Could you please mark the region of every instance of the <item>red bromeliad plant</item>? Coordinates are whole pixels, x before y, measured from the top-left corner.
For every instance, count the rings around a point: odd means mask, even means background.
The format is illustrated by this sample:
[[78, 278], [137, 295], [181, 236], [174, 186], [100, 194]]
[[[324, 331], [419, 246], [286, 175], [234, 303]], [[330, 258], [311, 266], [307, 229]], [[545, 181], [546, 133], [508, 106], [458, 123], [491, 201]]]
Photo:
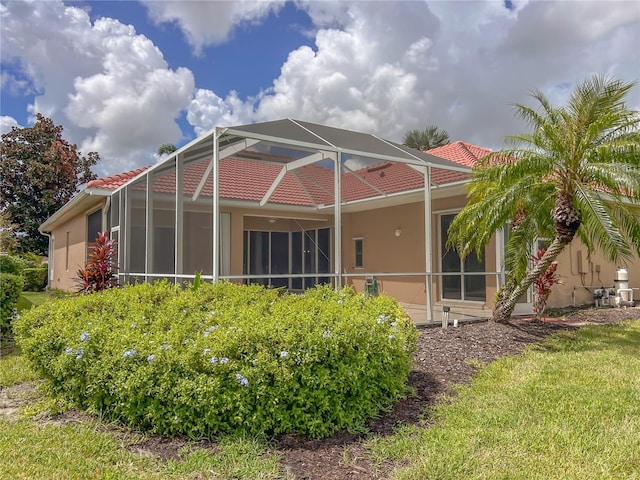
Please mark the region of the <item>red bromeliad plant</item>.
[[115, 248], [116, 242], [108, 238], [108, 231], [103, 232], [99, 232], [95, 241], [90, 243], [90, 249], [89, 256], [84, 268], [78, 270], [77, 278], [80, 288], [78, 293], [90, 293], [105, 290], [117, 286], [117, 267], [113, 264], [117, 254]]
[[[534, 289], [534, 297], [533, 301], [534, 317], [534, 321], [541, 321], [547, 302], [549, 296], [551, 292], [551, 287], [559, 281], [559, 277], [556, 273], [557, 267], [557, 262], [552, 262], [549, 266], [546, 271], [536, 278], [533, 283]], [[537, 255], [530, 257], [535, 266], [542, 258], [546, 252], [546, 249], [538, 249]]]

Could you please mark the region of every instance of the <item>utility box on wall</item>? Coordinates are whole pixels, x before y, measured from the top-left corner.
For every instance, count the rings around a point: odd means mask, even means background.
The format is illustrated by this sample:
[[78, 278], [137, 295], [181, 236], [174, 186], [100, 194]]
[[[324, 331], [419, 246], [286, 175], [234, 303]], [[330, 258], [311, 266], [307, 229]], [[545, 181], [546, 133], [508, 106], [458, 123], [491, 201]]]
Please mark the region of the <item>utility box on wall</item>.
[[588, 260], [585, 255], [583, 250], [578, 250], [577, 253], [577, 267], [578, 273], [583, 274], [588, 273]]

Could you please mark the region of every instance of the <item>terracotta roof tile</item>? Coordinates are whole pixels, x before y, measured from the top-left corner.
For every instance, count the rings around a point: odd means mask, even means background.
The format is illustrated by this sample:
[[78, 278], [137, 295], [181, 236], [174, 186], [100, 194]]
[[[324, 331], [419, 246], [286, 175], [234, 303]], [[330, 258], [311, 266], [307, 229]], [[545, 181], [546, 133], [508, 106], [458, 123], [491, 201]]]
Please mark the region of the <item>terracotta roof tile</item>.
[[457, 141], [446, 145], [425, 151], [426, 153], [448, 160], [467, 166], [472, 167], [479, 159], [488, 154], [491, 153], [491, 150], [471, 144], [460, 141]]
[[[355, 174], [347, 172], [342, 175], [342, 197], [345, 202], [377, 196], [382, 192], [390, 194], [419, 189], [425, 184], [422, 175], [406, 164], [387, 162], [357, 170]], [[242, 200], [258, 202], [263, 198], [283, 168], [283, 163], [267, 163], [252, 159], [228, 157], [220, 161], [220, 196], [224, 199]], [[287, 172], [269, 199], [273, 203], [302, 206], [333, 205], [334, 173], [332, 169], [314, 164]], [[478, 159], [487, 154], [490, 150], [459, 141], [448, 145], [430, 150], [426, 153], [467, 166], [473, 166]], [[206, 158], [185, 164], [183, 172], [184, 178], [184, 194], [191, 197], [195, 192], [211, 160]], [[87, 186], [108, 189], [116, 189], [149, 168], [145, 167], [116, 175], [91, 181]], [[175, 190], [175, 172], [164, 174], [154, 171], [154, 192], [172, 194]], [[432, 181], [437, 185], [468, 179], [470, 174], [433, 168]], [[204, 197], [211, 197], [213, 193], [213, 184], [211, 175], [199, 194]], [[138, 187], [142, 190], [146, 189], [146, 185]]]
[[126, 172], [103, 178], [96, 179], [91, 181], [87, 183], [87, 188], [92, 188], [115, 189], [119, 188], [121, 186], [144, 171], [150, 167], [143, 167], [137, 169]]

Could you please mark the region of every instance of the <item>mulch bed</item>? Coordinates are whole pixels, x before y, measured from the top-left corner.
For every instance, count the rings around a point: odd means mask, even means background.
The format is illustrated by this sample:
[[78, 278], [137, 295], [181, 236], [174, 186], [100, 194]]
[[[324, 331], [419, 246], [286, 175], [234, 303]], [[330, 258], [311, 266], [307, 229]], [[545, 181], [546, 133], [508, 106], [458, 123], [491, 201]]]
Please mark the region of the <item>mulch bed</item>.
[[[542, 322], [533, 322], [529, 319], [516, 319], [505, 325], [488, 322], [465, 324], [458, 327], [421, 329], [412, 371], [409, 375], [409, 385], [415, 389], [415, 394], [397, 403], [391, 411], [367, 423], [368, 433], [339, 432], [328, 439], [316, 440], [293, 434], [279, 436], [273, 440], [272, 448], [280, 456], [281, 468], [286, 478], [298, 480], [374, 480], [385, 478], [396, 465], [391, 464], [373, 465], [361, 443], [369, 435], [389, 435], [398, 425], [430, 420], [424, 417], [428, 407], [443, 399], [444, 394], [450, 393], [453, 385], [468, 382], [479, 365], [488, 363], [502, 356], [521, 353], [526, 346], [542, 341], [551, 334], [559, 331], [576, 329], [587, 323], [610, 324], [625, 320], [640, 318], [640, 307], [629, 308], [583, 309], [569, 309], [553, 312], [554, 316]], [[106, 428], [121, 437], [129, 450], [144, 454], [155, 455], [164, 460], [181, 458], [180, 450], [187, 445], [186, 440], [152, 436], [138, 442], [130, 431], [107, 426]], [[10, 402], [15, 386], [0, 392], [0, 414], [3, 407], [17, 407]], [[60, 424], [82, 420], [80, 412], [70, 411], [54, 420]], [[215, 442], [201, 442], [203, 448], [217, 449]]]
[[[504, 325], [491, 322], [475, 323], [457, 327], [421, 329], [413, 369], [409, 376], [409, 385], [415, 389], [416, 394], [399, 402], [392, 411], [367, 424], [372, 435], [389, 435], [398, 424], [409, 424], [428, 419], [424, 417], [426, 409], [441, 399], [443, 394], [450, 393], [452, 385], [469, 382], [476, 368], [473, 364], [486, 364], [502, 356], [520, 353], [527, 346], [541, 341], [554, 332], [576, 329], [587, 323], [616, 323], [623, 320], [640, 318], [640, 307], [622, 309], [568, 309], [553, 313], [561, 315], [553, 318], [546, 318], [544, 322], [533, 322], [529, 319], [514, 319], [510, 324]], [[360, 442], [367, 436], [341, 432], [327, 439], [318, 441], [295, 435], [287, 435], [277, 438], [275, 447], [281, 455], [281, 468], [298, 480], [366, 480], [384, 478], [395, 466], [390, 464], [378, 466], [372, 464]]]

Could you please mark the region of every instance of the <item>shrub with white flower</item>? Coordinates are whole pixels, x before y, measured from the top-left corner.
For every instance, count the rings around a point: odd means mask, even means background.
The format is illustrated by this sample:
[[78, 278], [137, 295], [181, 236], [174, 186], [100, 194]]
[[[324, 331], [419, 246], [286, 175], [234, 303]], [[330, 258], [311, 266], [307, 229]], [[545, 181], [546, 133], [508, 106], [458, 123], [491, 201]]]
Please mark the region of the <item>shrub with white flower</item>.
[[134, 347], [133, 349], [126, 350], [123, 354], [123, 357], [131, 359], [135, 357], [137, 355], [137, 351]]
[[240, 374], [236, 374], [235, 376], [238, 383], [244, 387], [248, 387], [249, 383], [247, 379], [243, 376]]
[[[57, 395], [83, 408], [102, 411], [105, 417], [139, 428], [170, 436], [185, 435], [203, 438], [223, 433], [242, 432], [256, 434], [298, 433], [321, 438], [341, 429], [357, 428], [407, 393], [405, 385], [417, 339], [416, 328], [395, 301], [383, 295], [366, 298], [347, 288], [337, 291], [330, 287], [313, 288], [298, 296], [255, 285], [248, 286], [221, 282], [214, 284], [204, 283], [195, 291], [160, 281], [110, 290], [97, 296], [81, 296], [44, 304], [27, 312], [15, 327], [22, 351]], [[62, 317], [66, 328], [59, 328]]]

